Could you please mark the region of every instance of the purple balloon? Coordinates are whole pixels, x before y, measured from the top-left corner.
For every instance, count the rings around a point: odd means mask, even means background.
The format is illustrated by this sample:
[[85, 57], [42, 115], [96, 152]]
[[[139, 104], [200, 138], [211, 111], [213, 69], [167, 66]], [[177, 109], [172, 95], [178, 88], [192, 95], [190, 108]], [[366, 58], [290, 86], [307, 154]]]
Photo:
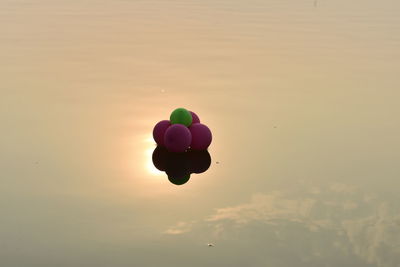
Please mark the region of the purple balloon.
[[164, 146], [164, 136], [166, 131], [171, 125], [170, 121], [168, 120], [162, 120], [156, 124], [153, 130], [153, 137], [155, 141], [158, 145]]
[[209, 128], [205, 125], [200, 123], [195, 123], [197, 124], [192, 124], [190, 128], [189, 129], [191, 133], [192, 137], [191, 148], [194, 150], [206, 150], [209, 146], [211, 144], [212, 138], [212, 134]]
[[192, 117], [192, 124], [199, 123], [200, 123], [200, 119], [199, 119], [198, 115], [191, 111], [188, 111], [191, 113]]
[[166, 131], [164, 137], [164, 143], [167, 149], [171, 152], [175, 152], [179, 153], [184, 152], [188, 149], [191, 143], [192, 137], [190, 130], [184, 125], [180, 124], [172, 124]]

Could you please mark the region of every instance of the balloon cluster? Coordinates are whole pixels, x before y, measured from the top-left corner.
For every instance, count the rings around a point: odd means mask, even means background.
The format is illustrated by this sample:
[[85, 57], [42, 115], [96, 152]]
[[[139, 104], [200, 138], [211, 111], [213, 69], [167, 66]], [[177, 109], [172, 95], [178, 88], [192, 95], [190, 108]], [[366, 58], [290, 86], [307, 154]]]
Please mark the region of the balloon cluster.
[[165, 171], [167, 175], [170, 182], [176, 185], [181, 185], [186, 183], [190, 179], [190, 175], [193, 173], [197, 174], [205, 172], [210, 167], [211, 163], [211, 156], [207, 150], [197, 151], [191, 150], [185, 153], [177, 153], [169, 152], [166, 148], [161, 146], [157, 146], [153, 152], [152, 156], [152, 160], [154, 165], [157, 169], [161, 171]]
[[181, 153], [186, 151], [190, 148], [192, 150], [206, 150], [212, 142], [212, 134], [209, 128], [205, 125], [201, 123], [199, 117], [194, 112], [181, 108], [177, 108], [170, 114], [170, 120], [162, 120], [156, 124], [153, 130], [153, 138], [159, 146], [164, 146], [169, 152]]

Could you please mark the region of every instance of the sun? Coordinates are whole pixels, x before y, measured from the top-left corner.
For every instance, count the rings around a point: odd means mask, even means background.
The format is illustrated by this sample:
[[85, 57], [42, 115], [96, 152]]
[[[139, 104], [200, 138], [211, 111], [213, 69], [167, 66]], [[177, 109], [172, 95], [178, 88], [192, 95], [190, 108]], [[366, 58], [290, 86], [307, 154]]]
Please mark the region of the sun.
[[163, 172], [157, 169], [154, 165], [152, 161], [152, 154], [154, 150], [154, 142], [152, 138], [150, 137], [149, 137], [144, 140], [146, 144], [146, 148], [147, 147], [144, 152], [145, 156], [145, 171], [153, 176], [159, 176], [163, 175]]

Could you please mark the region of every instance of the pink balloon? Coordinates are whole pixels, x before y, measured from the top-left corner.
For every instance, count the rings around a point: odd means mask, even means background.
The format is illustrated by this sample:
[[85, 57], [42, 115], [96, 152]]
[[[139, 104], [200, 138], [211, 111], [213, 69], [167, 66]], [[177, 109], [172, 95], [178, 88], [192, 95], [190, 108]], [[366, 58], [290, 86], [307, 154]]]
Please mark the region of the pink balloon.
[[194, 150], [205, 150], [208, 148], [212, 141], [212, 134], [209, 128], [205, 125], [200, 123], [195, 123], [197, 124], [192, 124], [190, 128], [189, 127], [192, 137], [191, 148]]
[[188, 149], [191, 143], [192, 137], [191, 133], [188, 128], [184, 125], [180, 124], [172, 124], [166, 131], [164, 137], [164, 143], [167, 149], [171, 152], [175, 152], [179, 153], [184, 152]]
[[164, 146], [164, 136], [166, 131], [171, 125], [170, 121], [168, 120], [162, 120], [156, 124], [153, 130], [153, 137], [155, 141], [158, 145]]
[[192, 124], [199, 123], [200, 123], [200, 120], [197, 114], [191, 111], [188, 111], [191, 113], [192, 117]]

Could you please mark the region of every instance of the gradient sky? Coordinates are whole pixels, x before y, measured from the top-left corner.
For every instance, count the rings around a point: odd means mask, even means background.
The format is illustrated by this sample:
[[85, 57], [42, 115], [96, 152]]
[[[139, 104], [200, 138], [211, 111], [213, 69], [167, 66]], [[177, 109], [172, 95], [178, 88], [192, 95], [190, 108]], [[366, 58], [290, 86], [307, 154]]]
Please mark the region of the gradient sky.
[[[354, 1], [334, 0], [166, 1], [0, 0], [0, 212], [0, 265], [9, 267], [38, 266], [302, 266], [396, 266], [400, 260], [400, 199], [399, 194], [400, 126], [399, 115], [400, 79], [400, 1]], [[151, 155], [155, 145], [151, 137], [152, 127], [178, 107], [185, 107], [196, 112], [212, 130], [214, 139], [209, 151], [214, 162], [206, 173], [192, 176], [187, 185], [175, 186], [152, 166]]]

